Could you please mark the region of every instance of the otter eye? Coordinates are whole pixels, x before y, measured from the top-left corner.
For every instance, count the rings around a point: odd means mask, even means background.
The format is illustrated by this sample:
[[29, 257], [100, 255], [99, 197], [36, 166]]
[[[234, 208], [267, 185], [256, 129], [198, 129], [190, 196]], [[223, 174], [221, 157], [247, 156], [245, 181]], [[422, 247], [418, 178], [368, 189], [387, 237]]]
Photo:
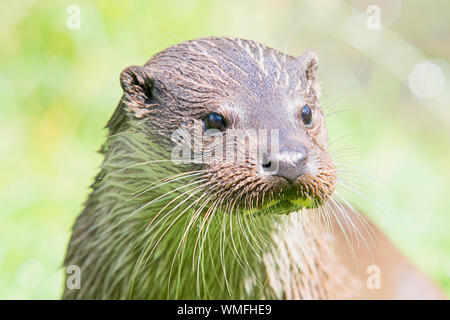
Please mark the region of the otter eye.
[[215, 113], [210, 113], [205, 119], [205, 128], [208, 129], [216, 129], [222, 131], [226, 128], [226, 122], [224, 118], [220, 115]]
[[311, 123], [312, 117], [312, 112], [311, 108], [307, 105], [304, 105], [301, 111], [301, 118], [303, 122], [305, 125], [309, 125]]

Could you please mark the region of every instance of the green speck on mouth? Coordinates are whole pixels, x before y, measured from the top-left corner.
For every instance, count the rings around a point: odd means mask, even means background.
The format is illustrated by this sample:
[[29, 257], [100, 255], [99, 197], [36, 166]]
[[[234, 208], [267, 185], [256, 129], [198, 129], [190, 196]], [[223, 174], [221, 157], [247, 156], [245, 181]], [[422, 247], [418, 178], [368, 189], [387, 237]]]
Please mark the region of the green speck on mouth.
[[290, 202], [300, 209], [301, 208], [313, 208], [317, 206], [312, 198], [308, 197], [304, 198], [300, 198], [289, 200]]
[[303, 198], [299, 198], [286, 200], [272, 200], [267, 203], [262, 207], [259, 208], [245, 209], [242, 210], [242, 214], [246, 215], [259, 214], [265, 213], [268, 214], [288, 214], [294, 211], [297, 211], [303, 208], [313, 208], [317, 206], [312, 198], [308, 197]]

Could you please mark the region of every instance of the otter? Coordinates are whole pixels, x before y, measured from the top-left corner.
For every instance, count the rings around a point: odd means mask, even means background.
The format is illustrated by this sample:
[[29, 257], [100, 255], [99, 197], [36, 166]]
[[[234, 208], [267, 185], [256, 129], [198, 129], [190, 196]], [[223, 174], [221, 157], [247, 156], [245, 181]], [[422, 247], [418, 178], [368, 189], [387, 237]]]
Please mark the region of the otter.
[[[375, 227], [348, 204], [336, 201], [332, 196], [338, 180], [338, 172], [328, 151], [329, 142], [324, 113], [320, 104], [320, 90], [317, 72], [318, 56], [313, 50], [294, 57], [250, 40], [221, 37], [211, 37], [182, 42], [156, 54], [143, 66], [128, 66], [119, 77], [124, 94], [107, 125], [109, 135], [101, 149], [104, 159], [83, 211], [76, 220], [64, 262], [65, 267], [78, 266], [81, 272], [81, 287], [75, 288], [65, 287], [63, 299], [333, 299], [356, 298], [436, 298], [442, 295], [431, 281], [403, 257]], [[367, 282], [369, 265], [379, 267], [381, 282], [371, 287]], [[354, 244], [357, 237], [378, 239], [367, 246]], [[194, 156], [175, 158], [180, 150], [193, 151]], [[378, 247], [383, 249], [383, 254], [374, 254]], [[227, 139], [234, 132], [237, 139]]]

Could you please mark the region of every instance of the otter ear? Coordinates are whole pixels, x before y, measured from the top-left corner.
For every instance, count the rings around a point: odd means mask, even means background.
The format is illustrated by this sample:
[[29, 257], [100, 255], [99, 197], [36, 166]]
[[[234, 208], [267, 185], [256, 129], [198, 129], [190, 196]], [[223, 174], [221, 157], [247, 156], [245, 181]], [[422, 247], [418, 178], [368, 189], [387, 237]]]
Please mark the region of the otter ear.
[[317, 70], [319, 61], [317, 53], [313, 51], [305, 51], [299, 58], [300, 63], [305, 82], [305, 86], [307, 93], [314, 94], [318, 97], [320, 96], [320, 88], [318, 82]]
[[129, 66], [123, 70], [120, 76], [120, 82], [124, 92], [124, 98], [126, 101], [125, 105], [128, 111], [132, 112], [137, 118], [141, 118], [148, 114], [152, 96], [151, 90], [153, 85], [153, 79], [149, 69], [142, 66]]

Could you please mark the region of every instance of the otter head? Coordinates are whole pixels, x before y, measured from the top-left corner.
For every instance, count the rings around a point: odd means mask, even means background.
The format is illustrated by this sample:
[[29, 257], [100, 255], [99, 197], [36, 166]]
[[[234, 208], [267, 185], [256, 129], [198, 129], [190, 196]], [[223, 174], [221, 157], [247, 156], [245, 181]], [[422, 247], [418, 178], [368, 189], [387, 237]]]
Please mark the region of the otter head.
[[172, 137], [172, 147], [189, 151], [189, 158], [174, 159], [174, 151], [166, 152], [165, 156], [173, 159], [172, 166], [187, 165], [198, 171], [206, 182], [203, 186], [204, 194], [208, 194], [209, 206], [218, 206], [227, 212], [254, 213], [270, 212], [287, 213], [305, 207], [315, 207], [327, 200], [333, 192], [336, 181], [336, 170], [328, 151], [328, 138], [324, 115], [319, 102], [319, 89], [317, 77], [318, 56], [309, 50], [299, 57], [292, 57], [252, 41], [226, 38], [207, 38], [182, 43], [171, 47], [157, 54], [143, 66], [131, 66], [122, 71], [121, 82], [124, 92], [123, 102], [129, 115], [143, 127], [150, 128], [147, 139], [157, 141], [159, 136]]

